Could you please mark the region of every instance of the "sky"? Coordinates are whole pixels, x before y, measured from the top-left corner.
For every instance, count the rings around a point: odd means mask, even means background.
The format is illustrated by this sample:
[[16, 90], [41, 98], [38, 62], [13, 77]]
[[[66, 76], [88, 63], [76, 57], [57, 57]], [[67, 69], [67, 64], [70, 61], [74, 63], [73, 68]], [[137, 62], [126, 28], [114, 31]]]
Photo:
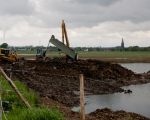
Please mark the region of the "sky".
[[5, 42], [12, 46], [24, 46], [31, 45], [35, 46], [40, 45], [46, 46], [52, 34], [56, 36], [55, 37], [61, 41], [61, 23], [64, 18], [66, 24], [68, 35], [69, 40], [72, 47], [112, 47], [121, 45], [121, 40], [123, 37], [126, 47], [131, 46], [138, 46], [145, 47], [150, 46], [150, 0], [0, 0], [0, 44]]

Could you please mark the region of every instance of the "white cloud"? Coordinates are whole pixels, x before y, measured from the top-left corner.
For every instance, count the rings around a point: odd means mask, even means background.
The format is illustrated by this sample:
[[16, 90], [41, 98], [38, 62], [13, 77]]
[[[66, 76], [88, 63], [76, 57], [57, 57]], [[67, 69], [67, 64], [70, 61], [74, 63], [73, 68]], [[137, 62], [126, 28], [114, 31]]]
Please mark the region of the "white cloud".
[[0, 0], [0, 14], [3, 15], [28, 15], [32, 13], [33, 12], [33, 8], [32, 3], [28, 0]]
[[[5, 0], [7, 1], [0, 0], [0, 37], [1, 39], [0, 43], [5, 42], [8, 42], [8, 44], [17, 46], [20, 45], [38, 45], [40, 42], [42, 45], [46, 45], [51, 35], [54, 34], [57, 38], [61, 39], [61, 32], [60, 27], [62, 18], [66, 20], [67, 28], [69, 34], [69, 38], [72, 46], [116, 46], [120, 45], [121, 40], [122, 36], [125, 40], [125, 45], [128, 46], [134, 45], [145, 46], [150, 46], [150, 15], [150, 1], [148, 0], [102, 0], [40, 0]], [[2, 31], [6, 31], [6, 40], [4, 41]]]

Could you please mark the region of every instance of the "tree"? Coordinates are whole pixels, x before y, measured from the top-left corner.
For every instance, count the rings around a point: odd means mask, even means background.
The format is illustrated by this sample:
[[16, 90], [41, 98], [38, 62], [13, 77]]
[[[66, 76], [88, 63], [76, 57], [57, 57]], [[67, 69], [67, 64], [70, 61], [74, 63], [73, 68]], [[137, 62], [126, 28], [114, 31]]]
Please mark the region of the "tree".
[[7, 48], [8, 46], [8, 44], [6, 43], [2, 43], [0, 46], [2, 48]]

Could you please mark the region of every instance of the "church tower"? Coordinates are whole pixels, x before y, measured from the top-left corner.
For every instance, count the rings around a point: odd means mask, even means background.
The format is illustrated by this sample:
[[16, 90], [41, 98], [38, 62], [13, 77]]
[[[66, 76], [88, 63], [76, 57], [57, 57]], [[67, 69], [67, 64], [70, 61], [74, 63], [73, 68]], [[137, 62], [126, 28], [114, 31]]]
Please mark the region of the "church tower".
[[121, 48], [124, 49], [124, 41], [122, 37]]

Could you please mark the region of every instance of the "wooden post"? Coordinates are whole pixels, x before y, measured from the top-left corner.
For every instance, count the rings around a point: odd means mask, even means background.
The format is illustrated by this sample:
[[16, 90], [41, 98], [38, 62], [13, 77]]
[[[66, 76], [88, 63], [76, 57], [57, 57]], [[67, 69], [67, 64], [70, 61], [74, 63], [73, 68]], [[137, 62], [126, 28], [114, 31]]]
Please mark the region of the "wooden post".
[[61, 24], [62, 32], [62, 41], [65, 45], [64, 36], [64, 20], [62, 20], [62, 26]]
[[5, 79], [7, 80], [16, 93], [26, 106], [26, 107], [31, 108], [30, 104], [28, 102], [23, 96], [17, 88], [15, 84], [13, 82], [6, 74], [2, 68], [0, 66], [0, 70]]
[[79, 78], [80, 80], [80, 120], [85, 120], [85, 115], [84, 102], [84, 79], [83, 74], [80, 74]]

